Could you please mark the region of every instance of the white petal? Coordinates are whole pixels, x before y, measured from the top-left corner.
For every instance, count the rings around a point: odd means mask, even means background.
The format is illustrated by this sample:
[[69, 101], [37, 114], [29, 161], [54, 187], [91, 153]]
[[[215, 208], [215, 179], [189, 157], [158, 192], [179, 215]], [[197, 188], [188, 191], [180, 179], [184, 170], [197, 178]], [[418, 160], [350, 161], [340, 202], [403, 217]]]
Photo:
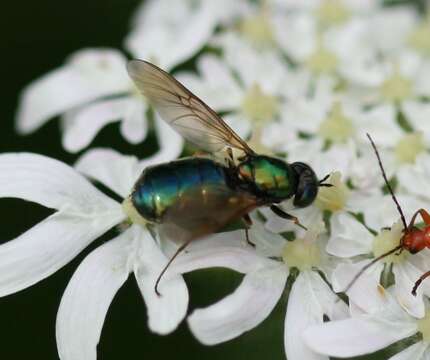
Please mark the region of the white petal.
[[104, 244], [89, 254], [79, 266], [69, 283], [62, 298], [57, 316], [56, 329], [58, 352], [61, 360], [96, 360], [97, 356], [96, 348], [99, 340], [104, 320], [110, 304], [116, 293], [126, 280], [130, 272], [128, 265], [129, 249], [131, 241], [130, 232], [126, 231], [118, 237]]
[[131, 33], [127, 36], [125, 46], [136, 58], [149, 59], [167, 70], [186, 60], [198, 51], [204, 44], [212, 33], [217, 22], [217, 18], [214, 14], [212, 1], [201, 1], [197, 3], [185, 1], [177, 2], [173, 2], [166, 0], [146, 1], [139, 10], [134, 22], [135, 27]]
[[64, 117], [63, 147], [70, 152], [77, 152], [88, 146], [102, 128], [109, 123], [120, 120], [125, 118], [130, 107], [134, 106], [135, 100], [128, 97], [119, 98], [99, 101], [93, 104], [88, 105], [72, 111], [68, 112]]
[[[187, 252], [183, 253], [176, 259], [171, 268], [176, 272], [184, 273], [200, 269], [215, 267], [221, 267], [228, 268], [243, 273], [253, 272], [259, 269], [266, 267], [274, 266], [276, 262], [260, 255], [244, 241], [244, 233], [241, 229], [237, 231], [217, 234], [204, 239], [199, 240], [193, 243], [187, 248]], [[252, 231], [250, 235], [253, 240]]]
[[369, 253], [372, 249], [373, 235], [367, 230], [365, 226], [358, 221], [353, 216], [346, 213], [332, 215], [331, 222], [331, 236], [327, 245], [327, 252], [333, 255], [341, 257], [350, 257]]
[[377, 106], [368, 111], [357, 114], [354, 119], [357, 125], [357, 136], [359, 139], [366, 147], [370, 144], [366, 134], [369, 133], [377, 145], [384, 147], [390, 147], [395, 146], [397, 142], [404, 134], [396, 120], [397, 112], [396, 108], [392, 105], [380, 105], [382, 106]]
[[[378, 286], [381, 272], [383, 268], [383, 263], [375, 264], [375, 265], [362, 274], [348, 292], [348, 295], [351, 302], [362, 310], [368, 313], [372, 313], [381, 308], [384, 304], [384, 299], [383, 294]], [[369, 262], [369, 259], [352, 264], [340, 264], [335, 270], [332, 275], [332, 282], [334, 291], [338, 292], [342, 292], [350, 282], [355, 275]]]
[[423, 341], [419, 341], [419, 342], [412, 345], [401, 351], [397, 354], [392, 357], [389, 358], [389, 360], [428, 360], [430, 355], [428, 350], [429, 346], [429, 344]]
[[141, 168], [137, 160], [134, 156], [125, 156], [111, 149], [93, 149], [88, 151], [81, 157], [79, 159], [75, 165], [76, 169], [90, 178], [98, 181], [124, 198], [130, 194], [133, 185], [137, 179], [141, 171]]
[[176, 159], [182, 152], [184, 142], [183, 138], [164, 121], [160, 118], [158, 114], [155, 114], [155, 127], [157, 131], [156, 133], [159, 146], [159, 151], [151, 157], [145, 159], [141, 161], [140, 165], [142, 170], [146, 167], [152, 165], [169, 161]]
[[116, 214], [97, 217], [87, 217], [83, 214], [71, 215], [59, 212], [52, 215], [29, 230], [19, 237], [0, 246], [0, 297], [13, 293], [30, 286], [47, 277], [55, 272], [71, 260], [90, 243], [123, 219], [124, 215], [120, 211]]
[[409, 101], [402, 104], [402, 110], [407, 119], [411, 124], [416, 131], [422, 131], [426, 138], [428, 143], [430, 139], [430, 105], [429, 103], [414, 101]]
[[147, 122], [145, 114], [147, 109], [146, 103], [140, 99], [132, 99], [134, 100], [127, 110], [127, 111], [121, 124], [121, 133], [126, 140], [133, 144], [137, 144], [143, 141], [147, 133]]
[[315, 353], [306, 346], [302, 339], [302, 334], [305, 329], [311, 325], [323, 323], [323, 314], [329, 314], [338, 298], [325, 283], [318, 274], [310, 271], [305, 271], [298, 276], [291, 290], [289, 298], [285, 322], [284, 337], [284, 344], [287, 358], [293, 360], [298, 360], [302, 359], [313, 360], [327, 359], [326, 357]]
[[395, 277], [395, 291], [397, 299], [403, 308], [410, 314], [415, 317], [420, 318], [424, 317], [425, 313], [425, 308], [423, 298], [423, 287], [419, 287], [417, 291], [417, 295], [413, 296], [411, 292], [416, 280], [422, 275], [422, 271], [406, 260], [399, 264], [394, 264], [393, 269]]
[[156, 295], [154, 287], [157, 279], [168, 260], [166, 256], [161, 251], [147, 231], [141, 232], [138, 240], [140, 243], [140, 251], [135, 263], [134, 268], [135, 276], [147, 307], [149, 327], [152, 331], [161, 334], [166, 334], [175, 330], [186, 314], [188, 303], [188, 291], [182, 276], [171, 271], [163, 276], [158, 287], [161, 296]]
[[125, 67], [125, 57], [117, 51], [107, 49], [99, 50], [84, 49], [78, 52], [63, 66], [46, 74], [26, 87], [21, 95], [17, 118], [17, 129], [23, 133], [28, 133], [36, 129], [49, 119], [73, 108], [101, 97], [127, 91], [130, 87], [130, 81], [127, 77]]
[[13, 197], [35, 202], [51, 208], [60, 209], [67, 209], [82, 212], [88, 214], [113, 211], [117, 211], [118, 205], [117, 203], [99, 191], [75, 170], [67, 165], [57, 160], [40, 155], [28, 153], [6, 153], [0, 155], [0, 197]]
[[211, 345], [223, 342], [234, 338], [255, 327], [263, 321], [271, 312], [275, 306], [283, 292], [287, 278], [288, 272], [286, 268], [280, 265], [268, 268], [249, 273], [245, 276], [242, 282], [235, 292], [215, 304], [203, 309], [196, 310], [189, 316], [188, 321], [191, 330], [200, 342], [207, 345]]
[[412, 335], [417, 332], [417, 328], [413, 321], [409, 322], [402, 318], [402, 312], [401, 308], [397, 306], [387, 310], [398, 312], [399, 317], [385, 316], [384, 312], [374, 316], [364, 315], [348, 319], [338, 321], [328, 322], [321, 325], [312, 326], [305, 330], [304, 337], [306, 344], [319, 353], [339, 357], [350, 357], [368, 354], [381, 349], [397, 341]]

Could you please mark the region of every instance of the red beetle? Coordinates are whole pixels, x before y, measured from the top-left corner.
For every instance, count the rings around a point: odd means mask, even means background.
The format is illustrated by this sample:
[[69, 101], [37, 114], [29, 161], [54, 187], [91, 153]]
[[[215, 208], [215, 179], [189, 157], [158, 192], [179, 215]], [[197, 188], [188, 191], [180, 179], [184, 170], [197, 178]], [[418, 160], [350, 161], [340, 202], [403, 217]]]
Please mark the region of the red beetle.
[[[417, 253], [425, 248], [430, 248], [430, 214], [424, 209], [417, 210], [412, 217], [408, 225], [406, 219], [399, 203], [389, 183], [378, 151], [375, 144], [369, 134], [367, 135], [375, 151], [381, 171], [387, 187], [398, 209], [404, 228], [402, 237], [401, 237], [399, 245], [374, 259], [357, 273], [344, 290], [344, 292], [348, 291], [360, 276], [371, 266], [385, 257], [397, 252], [397, 255], [406, 250], [413, 254]], [[416, 291], [423, 280], [430, 276], [430, 271], [426, 271], [415, 283], [412, 290], [412, 294], [416, 297]], [[415, 224], [416, 219], [419, 214], [421, 216], [425, 224], [423, 228], [418, 228]]]

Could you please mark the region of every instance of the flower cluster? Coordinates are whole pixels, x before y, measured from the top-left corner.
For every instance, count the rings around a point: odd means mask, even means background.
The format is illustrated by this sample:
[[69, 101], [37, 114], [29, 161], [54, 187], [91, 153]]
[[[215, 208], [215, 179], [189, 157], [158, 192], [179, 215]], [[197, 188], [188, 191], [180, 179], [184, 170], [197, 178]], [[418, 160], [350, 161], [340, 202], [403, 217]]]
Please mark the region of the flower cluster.
[[[160, 147], [153, 157], [142, 159], [123, 155], [110, 148], [85, 150], [73, 168], [43, 155], [24, 153], [0, 154], [0, 196], [26, 199], [57, 211], [14, 240], [0, 246], [0, 294], [4, 296], [26, 288], [54, 273], [105, 232], [120, 225], [118, 236], [91, 252], [75, 272], [62, 298], [55, 326], [60, 359], [96, 359], [96, 350], [106, 312], [116, 292], [133, 272], [147, 308], [149, 328], [160, 335], [172, 332], [185, 317], [195, 338], [208, 346], [230, 340], [257, 326], [271, 313], [280, 298], [288, 296], [285, 320], [284, 347], [288, 360], [348, 357], [371, 353], [420, 332], [423, 338], [395, 355], [393, 359], [427, 359], [430, 355], [430, 280], [422, 283], [415, 296], [410, 293], [416, 280], [430, 268], [430, 250], [391, 254], [367, 269], [347, 293], [339, 297], [353, 277], [373, 259], [398, 246], [405, 231], [398, 211], [388, 191], [367, 134], [373, 138], [407, 220], [430, 201], [430, 4], [426, 15], [409, 4], [388, 6], [376, 0], [268, 0], [264, 1], [146, 0], [133, 17], [131, 32], [125, 37], [124, 48], [133, 58], [145, 59], [174, 74], [177, 79], [214, 109], [256, 152], [307, 163], [333, 187], [321, 187], [315, 202], [305, 209], [294, 209], [289, 201], [280, 206], [298, 217], [307, 231], [263, 208], [254, 211], [249, 235], [254, 247], [246, 243], [242, 230], [220, 233], [194, 242], [170, 266], [160, 284], [161, 297], [154, 292], [154, 282], [177, 247], [174, 239], [160, 239], [156, 232], [139, 223], [130, 223], [130, 211], [95, 187], [91, 182], [100, 183], [125, 199], [144, 168], [180, 157], [184, 140], [155, 115], [146, 99], [141, 96], [126, 72], [127, 56], [118, 49], [83, 49], [70, 56], [63, 65], [29, 84], [22, 92], [16, 119], [17, 131], [28, 135], [53, 119], [62, 121], [62, 146], [71, 153], [87, 149], [99, 131], [107, 124], [119, 121], [122, 137], [134, 144], [142, 142], [153, 126]], [[181, 274], [209, 267], [224, 267], [245, 274], [236, 291], [209, 307], [194, 310], [186, 319], [189, 293]]]

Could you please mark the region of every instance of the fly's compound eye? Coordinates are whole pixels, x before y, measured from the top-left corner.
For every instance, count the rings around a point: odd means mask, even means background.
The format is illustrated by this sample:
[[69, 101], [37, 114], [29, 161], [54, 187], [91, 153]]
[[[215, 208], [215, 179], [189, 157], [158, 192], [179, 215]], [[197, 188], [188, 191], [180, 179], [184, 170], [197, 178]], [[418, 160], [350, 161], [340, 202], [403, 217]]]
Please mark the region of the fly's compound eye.
[[301, 208], [309, 206], [315, 199], [318, 193], [319, 183], [315, 173], [309, 165], [300, 162], [296, 162], [291, 165], [292, 167], [298, 177], [298, 181], [293, 203], [297, 207], [301, 207]]

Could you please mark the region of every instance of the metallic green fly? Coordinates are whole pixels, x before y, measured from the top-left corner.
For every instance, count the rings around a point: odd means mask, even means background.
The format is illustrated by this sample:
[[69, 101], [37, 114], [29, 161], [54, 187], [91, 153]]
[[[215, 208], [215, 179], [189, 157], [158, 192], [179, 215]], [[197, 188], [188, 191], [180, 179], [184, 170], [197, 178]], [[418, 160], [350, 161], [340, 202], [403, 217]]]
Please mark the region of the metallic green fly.
[[[186, 139], [207, 153], [216, 153], [225, 149], [225, 162], [206, 157], [190, 157], [146, 168], [134, 186], [132, 192], [122, 205], [133, 222], [144, 224], [156, 224], [159, 232], [177, 241], [180, 245], [159, 276], [155, 285], [155, 290], [158, 295], [158, 282], [173, 260], [191, 241], [219, 231], [242, 219], [248, 227], [252, 225], [249, 213], [258, 207], [267, 206], [278, 216], [290, 220], [303, 227], [296, 217], [286, 213], [275, 205], [294, 196], [293, 202], [296, 207], [306, 207], [315, 200], [320, 186], [331, 186], [323, 183], [327, 176], [319, 182], [314, 172], [308, 165], [300, 162], [289, 164], [278, 158], [257, 154], [208, 106], [169, 74], [151, 63], [139, 60], [133, 60], [128, 63], [128, 72], [137, 87], [164, 120]], [[244, 153], [236, 162], [233, 157], [232, 149], [240, 150]], [[246, 238], [249, 243], [248, 233], [246, 228]]]

